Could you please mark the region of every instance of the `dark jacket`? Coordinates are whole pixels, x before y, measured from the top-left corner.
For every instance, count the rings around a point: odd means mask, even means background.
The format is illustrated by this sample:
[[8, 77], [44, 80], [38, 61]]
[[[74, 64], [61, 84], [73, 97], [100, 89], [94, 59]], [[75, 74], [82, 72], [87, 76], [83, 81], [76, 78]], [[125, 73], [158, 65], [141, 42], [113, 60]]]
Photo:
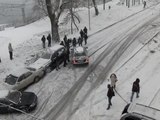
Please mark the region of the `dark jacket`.
[[132, 92], [140, 92], [139, 81], [134, 81], [133, 84], [132, 88]]
[[108, 89], [107, 96], [110, 97], [116, 96], [115, 95], [115, 94], [112, 87], [109, 87]]

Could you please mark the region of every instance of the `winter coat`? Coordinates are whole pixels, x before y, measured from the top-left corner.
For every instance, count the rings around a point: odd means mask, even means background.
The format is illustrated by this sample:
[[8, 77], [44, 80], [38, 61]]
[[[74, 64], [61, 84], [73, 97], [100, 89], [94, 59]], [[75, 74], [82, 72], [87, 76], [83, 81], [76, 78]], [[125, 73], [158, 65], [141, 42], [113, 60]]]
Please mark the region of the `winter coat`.
[[45, 37], [44, 34], [43, 37], [41, 39], [44, 44], [46, 39]]
[[115, 94], [112, 87], [109, 87], [108, 89], [107, 96], [110, 97], [116, 96], [115, 95]]
[[50, 33], [47, 37], [48, 42], [51, 42], [51, 36]]
[[83, 30], [85, 34], [87, 34], [87, 30], [88, 31], [86, 27], [85, 26]]
[[139, 94], [140, 90], [139, 83], [138, 81], [134, 81], [133, 84], [132, 88], [132, 92], [138, 92]]
[[9, 52], [13, 52], [13, 49], [11, 43], [9, 43], [8, 48]]

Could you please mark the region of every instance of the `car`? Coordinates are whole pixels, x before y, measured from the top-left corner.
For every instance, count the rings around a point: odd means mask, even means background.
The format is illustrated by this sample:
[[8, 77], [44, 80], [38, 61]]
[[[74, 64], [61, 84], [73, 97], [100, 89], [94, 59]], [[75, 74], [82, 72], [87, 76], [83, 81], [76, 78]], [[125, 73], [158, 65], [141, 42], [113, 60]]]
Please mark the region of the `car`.
[[124, 109], [122, 113], [122, 115], [120, 119], [121, 120], [159, 120], [160, 118], [160, 110], [155, 108], [150, 107], [142, 104], [136, 103], [129, 103], [131, 104], [127, 104]]
[[72, 59], [72, 63], [73, 65], [84, 64], [89, 64], [89, 58], [88, 54], [87, 47], [79, 46], [78, 47], [74, 47], [71, 52]]
[[65, 52], [65, 47], [61, 45], [57, 44], [55, 45], [54, 46], [49, 48], [45, 51], [42, 53], [41, 58], [42, 59], [46, 59], [47, 60], [45, 66], [46, 64], [46, 70], [48, 68], [53, 70], [56, 66], [56, 60], [58, 60], [60, 64], [61, 62], [62, 64]]
[[11, 74], [7, 75], [5, 79], [4, 80], [4, 85], [5, 85], [7, 89], [12, 90], [22, 90], [31, 84], [37, 82], [45, 75], [45, 71], [44, 68], [40, 67], [39, 69], [37, 65], [37, 67], [34, 67], [34, 65], [31, 65], [25, 68], [22, 67], [14, 70]]
[[37, 96], [32, 92], [23, 92], [17, 91], [1, 90], [0, 93], [0, 114], [10, 113], [17, 112], [29, 112], [35, 109], [37, 105]]

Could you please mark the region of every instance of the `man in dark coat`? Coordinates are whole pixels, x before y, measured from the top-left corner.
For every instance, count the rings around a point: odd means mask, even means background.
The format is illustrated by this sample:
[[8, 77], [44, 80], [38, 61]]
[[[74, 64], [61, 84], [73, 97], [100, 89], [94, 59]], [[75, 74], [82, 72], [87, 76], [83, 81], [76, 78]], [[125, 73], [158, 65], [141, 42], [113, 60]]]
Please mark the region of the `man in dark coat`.
[[107, 110], [109, 110], [111, 105], [112, 105], [111, 100], [114, 95], [115, 97], [115, 94], [113, 90], [113, 89], [109, 83], [108, 85], [108, 90], [107, 94], [108, 100], [108, 106]]
[[87, 35], [88, 29], [87, 30], [86, 25], [83, 30], [86, 35]]
[[44, 35], [43, 35], [41, 39], [43, 48], [45, 48], [45, 43], [46, 39]]
[[63, 55], [63, 64], [64, 62], [63, 66], [66, 67], [67, 63], [66, 61], [67, 57], [67, 55], [66, 50]]
[[80, 37], [83, 38], [84, 37], [84, 33], [82, 29], [81, 29], [80, 33]]
[[84, 34], [84, 36], [85, 46], [87, 44], [87, 40], [88, 38], [87, 34]]
[[67, 36], [65, 35], [63, 39], [64, 41], [65, 46], [67, 43]]
[[77, 44], [76, 38], [73, 38], [72, 44], [74, 48], [75, 46], [76, 48], [76, 42]]
[[79, 36], [78, 41], [79, 46], [82, 46], [83, 39], [80, 37]]
[[48, 47], [51, 47], [51, 37], [50, 33], [47, 37], [48, 43]]
[[130, 101], [132, 102], [134, 94], [135, 92], [136, 94], [136, 98], [140, 97], [139, 96], [140, 88], [139, 83], [140, 81], [138, 77], [136, 80], [136, 81], [133, 82], [132, 89], [132, 93]]
[[56, 61], [55, 60], [56, 64], [56, 70], [58, 71], [59, 68], [60, 70], [59, 63], [60, 65], [58, 57], [59, 55], [60, 54], [56, 53], [56, 58], [58, 59], [55, 59]]

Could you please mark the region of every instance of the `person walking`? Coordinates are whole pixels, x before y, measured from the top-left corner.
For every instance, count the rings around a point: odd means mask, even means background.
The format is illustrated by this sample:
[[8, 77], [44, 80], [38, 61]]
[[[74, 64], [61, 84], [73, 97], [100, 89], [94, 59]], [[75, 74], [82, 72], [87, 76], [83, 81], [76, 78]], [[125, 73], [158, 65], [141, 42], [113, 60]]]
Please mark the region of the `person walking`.
[[47, 37], [48, 43], [48, 47], [51, 47], [51, 35], [49, 33]]
[[44, 35], [43, 35], [41, 39], [43, 48], [45, 48], [45, 43], [46, 39]]
[[63, 64], [64, 62], [63, 66], [66, 67], [67, 63], [66, 60], [67, 62], [66, 58], [67, 60], [67, 55], [66, 50], [63, 55]]
[[114, 95], [115, 97], [115, 94], [113, 90], [113, 89], [109, 83], [108, 85], [108, 90], [107, 94], [108, 100], [108, 106], [107, 110], [109, 110], [111, 105], [112, 105], [111, 100]]
[[116, 82], [118, 81], [117, 77], [115, 73], [113, 73], [110, 75], [111, 83], [111, 88], [112, 86], [115, 90], [116, 86]]
[[9, 53], [10, 57], [10, 60], [14, 59], [13, 58], [13, 49], [11, 43], [9, 43], [8, 48]]
[[65, 35], [63, 39], [64, 41], [65, 46], [67, 43], [67, 36]]
[[140, 97], [139, 96], [140, 88], [139, 84], [140, 80], [138, 77], [133, 83], [132, 88], [132, 92], [130, 100], [132, 102], [134, 94], [135, 92], [136, 94], [136, 98]]

